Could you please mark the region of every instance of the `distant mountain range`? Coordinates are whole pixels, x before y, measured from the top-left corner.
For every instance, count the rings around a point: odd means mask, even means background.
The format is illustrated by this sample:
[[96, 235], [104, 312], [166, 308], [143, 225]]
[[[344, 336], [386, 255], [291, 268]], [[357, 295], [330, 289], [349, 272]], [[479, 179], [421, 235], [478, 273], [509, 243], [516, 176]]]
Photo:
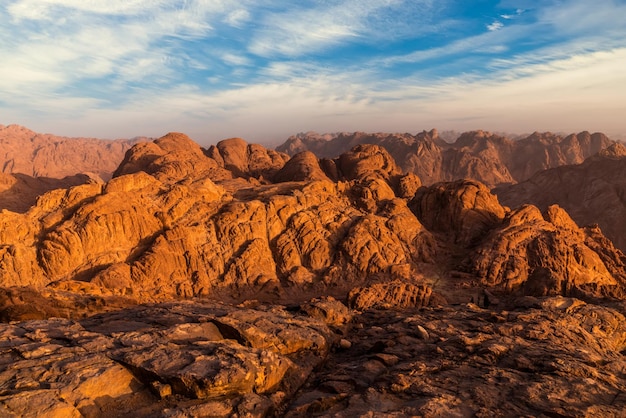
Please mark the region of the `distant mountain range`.
[[482, 131], [475, 131], [463, 133], [453, 142], [444, 141], [435, 130], [421, 132], [415, 135], [407, 133], [401, 134], [366, 133], [360, 132], [319, 135], [315, 133], [297, 134], [275, 149], [291, 156], [303, 151], [310, 151], [322, 158], [333, 158], [359, 144], [377, 144], [387, 149], [403, 171], [414, 173], [427, 185], [442, 181], [452, 181], [457, 179], [468, 178], [480, 181], [490, 187], [524, 181], [539, 171], [564, 165], [581, 163], [587, 158], [614, 143], [602, 133], [583, 132], [564, 136], [548, 133], [534, 133], [526, 137], [513, 140], [503, 136]]
[[92, 138], [73, 138], [37, 133], [18, 125], [0, 126], [0, 207], [19, 212], [25, 211], [35, 203], [38, 196], [50, 190], [78, 185], [90, 181], [108, 181], [127, 151], [135, 144], [149, 140], [148, 138], [119, 139], [111, 141]]
[[110, 179], [113, 172], [117, 167], [128, 149], [138, 142], [143, 142], [150, 139], [143, 137], [129, 139], [107, 140], [91, 138], [73, 138], [37, 133], [18, 125], [12, 125], [4, 126], [0, 125], [0, 172], [10, 174], [18, 173], [34, 177], [45, 177], [58, 179], [68, 176], [85, 173], [92, 173], [106, 180]]

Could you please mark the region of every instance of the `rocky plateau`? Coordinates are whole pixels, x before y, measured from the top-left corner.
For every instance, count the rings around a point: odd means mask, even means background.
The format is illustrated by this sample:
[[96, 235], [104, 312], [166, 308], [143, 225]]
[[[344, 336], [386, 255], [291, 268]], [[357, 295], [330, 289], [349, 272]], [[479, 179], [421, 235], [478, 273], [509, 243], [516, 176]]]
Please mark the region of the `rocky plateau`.
[[204, 149], [182, 133], [171, 133], [153, 141], [139, 141], [124, 151], [106, 177], [103, 168], [76, 166], [76, 173], [6, 177], [7, 190], [30, 190], [4, 200], [0, 220], [0, 413], [1, 417], [295, 417], [306, 416], [363, 417], [622, 416], [626, 406], [626, 258], [622, 252], [624, 203], [620, 180], [625, 156], [622, 146], [599, 134], [556, 135], [536, 134], [515, 141], [482, 131], [463, 134], [451, 145], [432, 131], [418, 134], [298, 135], [274, 151], [233, 137]]

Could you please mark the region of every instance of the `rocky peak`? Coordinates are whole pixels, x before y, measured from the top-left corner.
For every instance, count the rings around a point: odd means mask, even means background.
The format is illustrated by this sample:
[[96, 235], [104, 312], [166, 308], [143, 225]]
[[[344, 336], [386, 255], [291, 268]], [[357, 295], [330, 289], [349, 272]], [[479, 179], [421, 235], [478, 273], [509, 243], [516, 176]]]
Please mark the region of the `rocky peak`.
[[388, 181], [402, 173], [392, 156], [381, 146], [369, 144], [356, 145], [351, 151], [341, 155], [337, 160], [337, 166], [343, 177], [348, 180], [361, 179], [368, 177], [378, 177]]
[[207, 155], [216, 161], [218, 165], [232, 172], [234, 176], [241, 177], [270, 178], [281, 169], [289, 158], [287, 155], [277, 151], [269, 150], [258, 144], [249, 144], [241, 138], [230, 138], [219, 142], [215, 146], [211, 146], [207, 151]]
[[198, 157], [202, 156], [203, 154], [202, 150], [199, 145], [186, 135], [182, 133], [175, 132], [171, 132], [161, 137], [152, 142], [164, 151], [164, 153], [187, 152]]
[[499, 203], [497, 197], [490, 193], [489, 189], [481, 183], [469, 180], [460, 180], [452, 183], [439, 183], [433, 186], [420, 188], [410, 203], [410, 207], [424, 226], [431, 231], [445, 234], [454, 242], [464, 245], [469, 245], [479, 239], [488, 231], [504, 219], [506, 211]]
[[[127, 154], [117, 176], [105, 183], [92, 182], [45, 193], [27, 213], [0, 211], [0, 321], [0, 401], [0, 410], [12, 415], [173, 417], [192, 416], [492, 416], [619, 416], [626, 406], [624, 382], [626, 256], [612, 245], [598, 226], [579, 228], [567, 210], [555, 205], [505, 208], [483, 183], [466, 179], [423, 186], [418, 175], [400, 171], [393, 155], [405, 150], [443, 158], [429, 167], [441, 167], [452, 145], [442, 154], [431, 133], [386, 135], [394, 151], [379, 144], [358, 144], [334, 160], [319, 160], [310, 152], [300, 153], [285, 163], [285, 156], [239, 139], [226, 140], [205, 152], [183, 134], [171, 133], [153, 142], [135, 145]], [[473, 168], [505, 152], [483, 132], [478, 141], [454, 157]], [[575, 172], [591, 175], [593, 163], [559, 168], [583, 190], [585, 185]], [[598, 172], [622, 164], [623, 158], [604, 158]], [[589, 176], [594, 183], [610, 182], [605, 176]], [[357, 133], [349, 137], [358, 142], [368, 135]]]
[[620, 142], [616, 142], [599, 151], [597, 154], [598, 157], [603, 158], [620, 159], [618, 158], [626, 157], [626, 145]]
[[146, 141], [148, 138], [123, 139], [113, 141], [90, 138], [70, 138], [38, 133], [18, 125], [0, 126], [0, 143], [2, 150], [0, 157], [0, 165], [2, 173], [13, 174], [23, 174], [33, 177], [42, 177], [58, 179], [79, 174], [92, 173], [105, 180], [111, 178], [112, 174], [123, 158], [126, 151], [136, 143]]
[[282, 168], [278, 171], [274, 177], [275, 182], [299, 181], [330, 180], [321, 168], [317, 157], [311, 151], [303, 151], [290, 158]]

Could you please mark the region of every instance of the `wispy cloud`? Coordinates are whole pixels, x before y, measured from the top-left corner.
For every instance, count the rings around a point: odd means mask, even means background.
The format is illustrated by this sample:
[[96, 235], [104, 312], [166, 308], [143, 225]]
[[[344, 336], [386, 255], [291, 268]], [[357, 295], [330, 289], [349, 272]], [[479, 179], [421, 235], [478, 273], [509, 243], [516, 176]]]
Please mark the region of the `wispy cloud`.
[[270, 56], [277, 54], [292, 56], [300, 56], [330, 45], [334, 45], [344, 42], [346, 38], [358, 36], [368, 15], [385, 6], [386, 2], [366, 1], [355, 1], [339, 2], [330, 7], [301, 8], [295, 11], [289, 11], [270, 14], [264, 19], [262, 28], [255, 33], [255, 38], [249, 48], [252, 53], [263, 56]]
[[[248, 49], [253, 53], [262, 56], [271, 57], [275, 55], [297, 57], [355, 40], [370, 42], [402, 36], [410, 32], [414, 36], [420, 32], [433, 30], [433, 26], [422, 25], [427, 22], [431, 23], [433, 9], [437, 6], [432, 0], [416, 0], [412, 1], [394, 0], [340, 0], [342, 1], [318, 2], [312, 3], [312, 7], [301, 7], [269, 14], [261, 21], [261, 26], [254, 34], [254, 38]], [[406, 14], [397, 20], [397, 11]], [[411, 26], [406, 25], [412, 19]]]
[[525, 11], [524, 9], [521, 9], [517, 8], [514, 14], [502, 14], [499, 16], [503, 19], [508, 20], [514, 19], [522, 15]]
[[504, 27], [504, 25], [502, 22], [498, 21], [494, 21], [493, 23], [486, 25], [487, 29], [490, 31], [496, 31]]

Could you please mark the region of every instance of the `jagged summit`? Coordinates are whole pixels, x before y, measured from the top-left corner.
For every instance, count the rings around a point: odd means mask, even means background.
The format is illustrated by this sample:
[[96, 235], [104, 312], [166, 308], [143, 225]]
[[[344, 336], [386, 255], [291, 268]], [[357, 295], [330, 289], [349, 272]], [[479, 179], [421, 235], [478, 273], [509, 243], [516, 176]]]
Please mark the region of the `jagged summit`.
[[576, 164], [614, 143], [603, 134], [585, 132], [563, 136], [548, 132], [542, 133], [536, 132], [526, 137], [513, 140], [501, 135], [480, 130], [462, 133], [454, 142], [443, 141], [439, 136], [438, 131], [433, 129], [415, 134], [369, 134], [361, 132], [324, 135], [313, 133], [302, 134], [291, 137], [276, 149], [291, 155], [306, 150], [313, 152], [321, 158], [334, 158], [358, 144], [376, 144], [386, 148], [403, 171], [417, 174], [425, 184], [430, 185], [439, 182], [470, 178], [481, 181], [490, 187], [523, 181], [541, 170], [567, 164]]
[[[415, 174], [405, 175], [383, 145], [360, 144], [332, 160], [319, 160], [306, 152], [291, 160], [286, 155], [236, 138], [225, 140], [205, 151], [184, 134], [170, 133], [154, 141], [137, 144], [130, 149], [107, 185], [96, 182], [44, 194], [27, 214], [4, 214], [5, 269], [0, 274], [0, 285], [50, 285], [69, 291], [86, 282], [101, 295], [123, 296], [137, 302], [195, 296], [245, 298], [252, 294], [273, 298], [323, 295], [330, 286], [341, 286], [344, 293], [371, 280], [417, 280], [424, 272], [420, 265], [441, 263], [437, 255], [441, 248], [478, 261], [471, 267], [465, 261], [451, 268], [468, 272], [487, 286], [525, 292], [521, 281], [501, 288], [501, 279], [492, 279], [494, 261], [481, 261], [482, 248], [491, 248], [489, 257], [500, 257], [494, 246], [506, 246], [504, 260], [531, 259], [530, 253], [555, 222], [551, 219], [527, 218], [503, 206], [482, 182], [465, 180], [423, 187]], [[621, 258], [612, 246], [599, 252], [600, 232], [585, 232], [572, 223], [568, 237], [550, 236], [551, 246], [543, 246], [535, 264], [515, 265], [529, 275], [539, 268], [550, 270], [556, 278], [574, 270], [593, 278], [594, 288], [574, 279], [564, 291], [548, 286], [550, 294], [621, 295]], [[562, 261], [558, 270], [545, 261], [559, 256], [565, 247], [581, 249], [575, 260], [587, 257], [584, 262]], [[472, 143], [493, 138], [492, 133], [468, 133], [461, 142]], [[512, 220], [529, 238], [522, 248], [519, 234], [510, 236]], [[600, 276], [608, 274], [610, 286], [606, 289]], [[28, 232], [11, 235], [17, 229]]]

